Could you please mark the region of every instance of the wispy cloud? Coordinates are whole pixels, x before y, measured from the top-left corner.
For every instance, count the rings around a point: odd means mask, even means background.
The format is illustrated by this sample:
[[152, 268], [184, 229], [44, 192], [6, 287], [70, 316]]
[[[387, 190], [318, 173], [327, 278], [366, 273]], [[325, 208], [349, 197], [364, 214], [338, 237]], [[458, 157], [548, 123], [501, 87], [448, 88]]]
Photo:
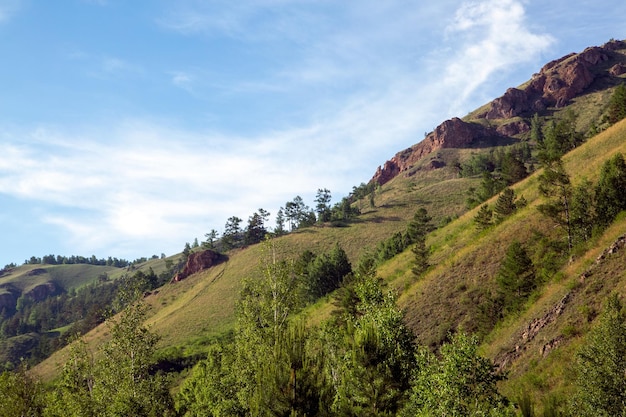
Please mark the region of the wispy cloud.
[[550, 35], [534, 33], [529, 29], [523, 2], [515, 0], [486, 0], [488, 1], [463, 3], [456, 13], [453, 21], [446, 29], [448, 39], [455, 44], [454, 61], [448, 62], [445, 68], [444, 81], [454, 91], [460, 92], [454, 102], [453, 108], [459, 108], [476, 89], [499, 71], [504, 70], [520, 63], [533, 62], [550, 47], [554, 40]]

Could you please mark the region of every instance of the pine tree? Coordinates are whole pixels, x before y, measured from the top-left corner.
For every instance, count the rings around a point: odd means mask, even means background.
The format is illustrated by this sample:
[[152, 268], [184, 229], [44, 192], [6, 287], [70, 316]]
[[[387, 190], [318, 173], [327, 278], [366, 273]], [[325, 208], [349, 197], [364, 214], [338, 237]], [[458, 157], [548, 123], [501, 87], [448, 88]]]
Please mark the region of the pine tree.
[[567, 233], [568, 247], [571, 252], [573, 245], [573, 239], [570, 215], [570, 209], [572, 190], [570, 179], [563, 166], [561, 159], [559, 158], [549, 162], [545, 167], [544, 171], [539, 177], [539, 190], [541, 194], [549, 199], [548, 202], [539, 205], [538, 209], [541, 213], [550, 218], [558, 225], [562, 227]]
[[590, 331], [586, 339], [586, 343], [578, 350], [576, 357], [577, 383], [578, 391], [574, 401], [577, 416], [623, 416], [626, 412], [626, 316], [621, 302], [617, 295], [613, 294], [609, 298], [604, 311], [600, 317], [598, 325]]
[[431, 228], [430, 222], [432, 219], [424, 208], [419, 208], [407, 228], [407, 239], [409, 244], [413, 243], [412, 252], [414, 256], [412, 271], [416, 277], [420, 277], [428, 268], [430, 266], [428, 260], [430, 251], [426, 244], [426, 237]]
[[514, 241], [508, 248], [496, 278], [504, 303], [505, 310], [512, 311], [516, 311], [530, 294], [536, 286], [536, 278], [534, 266], [526, 251], [519, 241]]
[[610, 124], [614, 124], [623, 119], [626, 118], [626, 84], [620, 84], [615, 90], [610, 100], [608, 109], [607, 114], [607, 118]]
[[494, 209], [495, 218], [498, 223], [503, 221], [507, 217], [511, 215], [516, 209], [515, 198], [515, 192], [510, 188], [506, 188], [499, 196], [496, 202]]
[[486, 229], [492, 225], [493, 212], [486, 203], [479, 209], [478, 214], [474, 217], [474, 221], [480, 231]]

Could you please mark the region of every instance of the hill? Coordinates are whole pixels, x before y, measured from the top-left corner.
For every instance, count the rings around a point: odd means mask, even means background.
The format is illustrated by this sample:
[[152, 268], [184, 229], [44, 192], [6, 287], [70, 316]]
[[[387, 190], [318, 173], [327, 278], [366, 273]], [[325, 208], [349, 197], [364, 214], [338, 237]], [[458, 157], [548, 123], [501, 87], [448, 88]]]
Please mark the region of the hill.
[[[622, 249], [604, 251], [612, 247], [621, 248], [620, 239], [626, 229], [626, 218], [622, 216], [569, 251], [563, 229], [538, 209], [549, 199], [540, 192], [543, 170], [535, 170], [540, 162], [538, 155], [548, 138], [538, 141], [532, 136], [535, 113], [545, 133], [553, 134], [556, 126], [569, 126], [576, 139], [564, 148], [563, 167], [574, 187], [598, 181], [603, 164], [617, 153], [626, 154], [626, 121], [610, 126], [605, 117], [612, 93], [624, 81], [625, 43], [615, 41], [548, 63], [527, 84], [511, 90], [464, 118], [444, 122], [423, 141], [398, 154], [377, 170], [372, 180], [378, 184], [372, 195], [351, 201], [362, 213], [346, 227], [332, 227], [329, 223], [301, 229], [275, 239], [293, 260], [303, 252], [325, 253], [338, 243], [346, 252], [353, 266], [398, 232], [404, 232], [417, 209], [426, 208], [437, 228], [427, 236], [431, 267], [418, 278], [411, 271], [413, 255], [408, 249], [387, 260], [379, 260], [377, 274], [399, 293], [398, 304], [405, 312], [405, 322], [421, 344], [435, 349], [460, 330], [481, 336], [483, 353], [510, 375], [500, 388], [512, 399], [527, 393], [539, 404], [550, 394], [560, 403], [573, 390], [571, 368], [563, 364], [584, 340], [609, 293], [615, 291], [623, 295], [625, 274]], [[159, 346], [164, 355], [174, 359], [201, 355], [210, 341], [228, 334], [235, 324], [235, 304], [243, 279], [258, 275], [258, 261], [262, 257], [260, 244], [229, 251], [227, 261], [151, 292], [145, 299], [150, 306], [147, 322], [161, 338]], [[497, 278], [512, 243], [521, 243], [537, 271], [533, 289], [513, 311], [498, 303], [499, 285]], [[483, 206], [494, 209], [504, 187], [508, 187], [526, 202], [491, 226], [479, 229], [474, 221]], [[520, 160], [526, 171], [523, 180], [511, 182], [501, 161], [527, 144], [533, 152]], [[64, 349], [32, 370], [45, 379], [53, 379], [68, 353]], [[320, 323], [335, 307], [327, 296], [306, 310], [308, 323]], [[85, 336], [91, 345], [101, 344], [107, 337], [106, 327], [101, 326]], [[487, 179], [501, 185], [498, 191], [489, 195], [477, 193]], [[478, 172], [469, 169], [482, 161], [493, 162], [492, 167]]]

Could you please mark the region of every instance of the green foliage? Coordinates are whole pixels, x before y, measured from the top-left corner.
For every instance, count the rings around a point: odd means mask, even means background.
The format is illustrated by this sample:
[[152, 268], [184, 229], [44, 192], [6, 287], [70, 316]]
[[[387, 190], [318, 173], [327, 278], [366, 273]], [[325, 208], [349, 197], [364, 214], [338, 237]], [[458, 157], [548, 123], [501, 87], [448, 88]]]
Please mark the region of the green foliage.
[[493, 212], [487, 204], [482, 205], [477, 214], [474, 218], [474, 222], [479, 230], [483, 230], [486, 229], [492, 225]]
[[576, 121], [577, 117], [572, 111], [567, 111], [561, 119], [552, 121], [544, 127], [543, 134], [543, 140], [537, 143], [539, 151], [537, 156], [543, 166], [548, 165], [560, 159], [566, 153], [580, 145], [584, 140], [584, 136], [580, 133], [576, 131]]
[[151, 371], [155, 362], [154, 355], [158, 337], [144, 326], [146, 311], [146, 305], [139, 301], [128, 306], [118, 318], [109, 322], [111, 335], [111, 339], [101, 347], [100, 359], [95, 360], [82, 341], [78, 340], [71, 350], [70, 358], [64, 366], [62, 379], [57, 389], [49, 395], [46, 416], [78, 416], [91, 415], [114, 416], [161, 416], [174, 415], [173, 401], [169, 393], [167, 381], [160, 375], [154, 375]]
[[586, 342], [579, 350], [576, 357], [576, 367], [578, 375], [576, 382], [578, 389], [577, 394], [573, 402], [577, 415], [586, 416], [622, 416], [626, 414], [626, 316], [622, 304], [617, 295], [613, 294], [609, 298], [605, 309], [599, 319], [598, 325], [587, 335]]
[[511, 215], [516, 209], [515, 198], [515, 192], [510, 188], [505, 188], [498, 198], [495, 205], [494, 210], [495, 217], [497, 222], [501, 222], [507, 217]]
[[626, 85], [623, 84], [618, 85], [610, 99], [609, 104], [607, 111], [607, 119], [610, 124], [614, 124], [623, 119], [626, 118]]
[[323, 296], [339, 288], [345, 277], [352, 272], [352, 267], [344, 250], [337, 243], [329, 254], [324, 254], [317, 256], [309, 251], [303, 252], [300, 257], [295, 266], [296, 273], [302, 276], [303, 280], [304, 299], [307, 301], [314, 301]]
[[476, 338], [460, 333], [453, 336], [451, 342], [442, 346], [440, 359], [424, 347], [417, 353], [417, 363], [412, 380], [410, 399], [399, 415], [408, 416], [515, 416], [512, 406], [508, 405], [506, 399], [497, 391], [497, 382], [504, 378], [496, 372], [493, 364], [488, 360], [480, 356], [477, 351], [478, 343]]
[[28, 375], [25, 365], [21, 365], [15, 372], [4, 371], [0, 376], [0, 415], [3, 417], [34, 417], [41, 416], [45, 406], [43, 387], [37, 380]]
[[569, 176], [565, 170], [562, 162], [560, 158], [552, 160], [545, 166], [544, 171], [539, 177], [539, 190], [542, 195], [550, 200], [538, 206], [538, 210], [544, 215], [552, 219], [555, 223], [563, 228], [567, 232], [568, 246], [570, 252], [573, 246], [573, 237], [570, 216], [570, 206], [571, 202], [572, 188]]
[[605, 227], [609, 225], [615, 218], [619, 212], [626, 209], [626, 162], [622, 154], [618, 153], [603, 164], [597, 186], [595, 192], [596, 204], [597, 222], [600, 226]]
[[244, 233], [244, 244], [249, 245], [258, 243], [262, 241], [268, 233], [266, 229], [265, 224], [269, 219], [270, 213], [265, 210], [261, 208], [259, 210], [249, 217], [247, 226]]
[[331, 327], [326, 328], [328, 340], [325, 366], [331, 391], [333, 395], [332, 411], [333, 415], [357, 416], [366, 415], [374, 416], [395, 414], [402, 403], [409, 385], [410, 374], [414, 364], [414, 353], [413, 336], [403, 323], [404, 313], [395, 305], [395, 296], [390, 292], [384, 292], [378, 279], [372, 276], [358, 277], [354, 284], [357, 302], [354, 314], [350, 314], [342, 331], [338, 332]]
[[318, 222], [325, 222], [330, 221], [331, 217], [331, 209], [330, 205], [331, 197], [331, 191], [325, 188], [323, 189], [318, 189], [317, 194], [315, 200], [314, 200], [316, 204], [315, 209], [317, 214], [317, 218]]
[[240, 225], [243, 220], [236, 216], [232, 216], [226, 220], [225, 229], [221, 239], [221, 243], [225, 250], [228, 250], [237, 247], [239, 247], [242, 242], [242, 230]]
[[521, 305], [534, 289], [537, 284], [535, 270], [534, 266], [525, 249], [518, 241], [514, 241], [508, 248], [503, 261], [496, 277], [503, 303], [504, 309], [509, 312], [518, 310]]
[[570, 219], [574, 243], [585, 242], [591, 238], [595, 224], [595, 210], [593, 186], [590, 181], [584, 179], [580, 184], [573, 189], [570, 206]]

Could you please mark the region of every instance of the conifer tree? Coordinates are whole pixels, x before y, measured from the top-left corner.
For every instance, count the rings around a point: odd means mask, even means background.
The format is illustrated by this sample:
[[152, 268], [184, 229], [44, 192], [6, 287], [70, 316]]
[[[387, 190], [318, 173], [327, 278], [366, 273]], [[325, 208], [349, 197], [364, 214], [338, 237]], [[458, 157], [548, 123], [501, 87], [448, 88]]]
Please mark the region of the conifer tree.
[[504, 309], [510, 311], [516, 311], [530, 294], [536, 286], [536, 278], [534, 266], [526, 251], [519, 241], [514, 241], [508, 248], [496, 278], [504, 304]]
[[420, 207], [414, 215], [413, 219], [409, 224], [407, 228], [407, 236], [408, 242], [413, 244], [412, 251], [414, 257], [412, 271], [414, 275], [418, 277], [422, 275], [428, 268], [430, 266], [428, 261], [429, 255], [429, 249], [426, 245], [426, 237], [431, 228], [430, 222], [432, 219], [428, 214], [426, 209]]
[[585, 344], [578, 350], [576, 358], [577, 382], [578, 392], [573, 401], [577, 416], [623, 416], [626, 412], [626, 316], [621, 302], [616, 294], [612, 294], [609, 298], [604, 311], [600, 317], [598, 325], [589, 332]]
[[607, 118], [610, 124], [614, 124], [623, 119], [626, 118], [626, 85], [623, 84], [618, 85], [610, 99], [609, 105], [607, 113]]
[[501, 222], [507, 217], [511, 215], [516, 209], [515, 198], [515, 192], [510, 188], [506, 188], [499, 196], [495, 204], [494, 211], [495, 217], [497, 222]]
[[548, 202], [539, 205], [538, 209], [541, 213], [550, 218], [558, 225], [562, 227], [567, 233], [568, 247], [571, 252], [573, 245], [573, 239], [570, 215], [570, 209], [572, 190], [570, 179], [563, 166], [562, 159], [558, 158], [551, 161], [545, 166], [544, 171], [539, 177], [539, 191], [544, 197], [548, 198]]
[[478, 229], [481, 230], [487, 229], [488, 227], [492, 225], [493, 212], [487, 204], [482, 205], [477, 214], [474, 218], [474, 222], [476, 223]]

